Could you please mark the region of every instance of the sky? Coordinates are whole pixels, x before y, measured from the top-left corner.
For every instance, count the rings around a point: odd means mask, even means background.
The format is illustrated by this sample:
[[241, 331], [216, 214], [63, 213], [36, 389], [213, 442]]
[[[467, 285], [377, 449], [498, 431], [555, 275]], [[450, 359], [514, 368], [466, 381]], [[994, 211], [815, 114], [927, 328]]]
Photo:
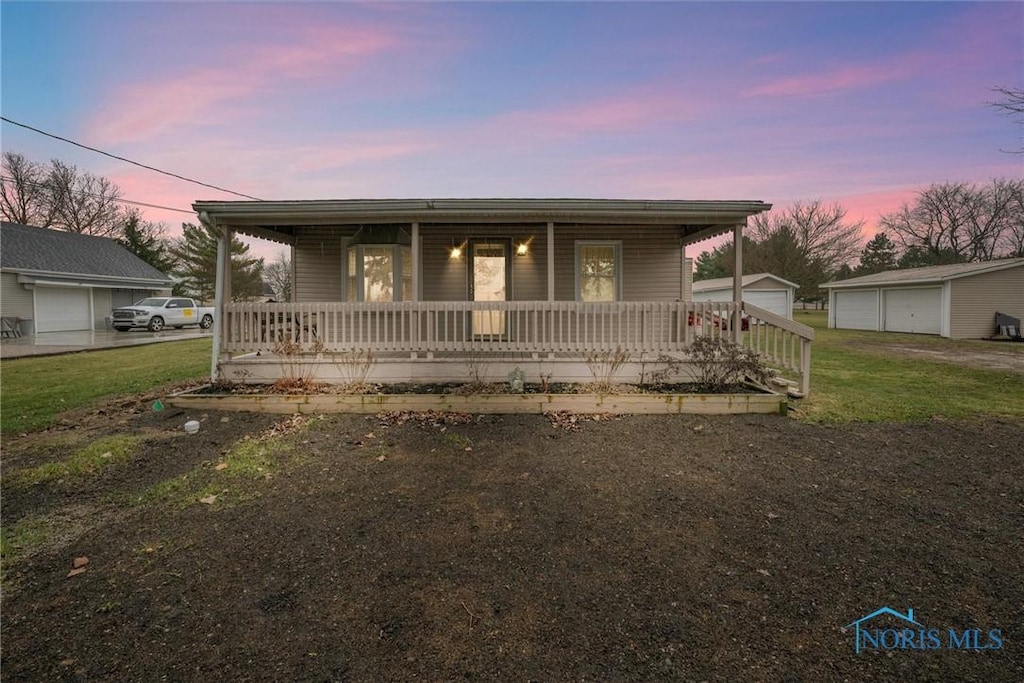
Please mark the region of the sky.
[[[864, 220], [866, 239], [876, 232], [878, 221], [931, 183], [1023, 176], [1022, 129], [987, 103], [999, 98], [992, 87], [1024, 88], [1024, 3], [942, 2], [674, 2], [368, 3], [0, 2], [0, 107], [5, 117], [151, 166], [262, 199], [529, 197], [763, 200], [781, 209], [798, 200], [842, 204], [850, 221]], [[188, 210], [194, 200], [232, 200], [235, 196], [167, 177], [81, 149], [4, 122], [0, 126], [2, 148], [41, 162], [54, 157], [115, 181], [126, 199]], [[144, 218], [165, 223], [174, 237], [189, 214], [146, 208]], [[255, 253], [271, 258], [281, 247], [253, 240]]]

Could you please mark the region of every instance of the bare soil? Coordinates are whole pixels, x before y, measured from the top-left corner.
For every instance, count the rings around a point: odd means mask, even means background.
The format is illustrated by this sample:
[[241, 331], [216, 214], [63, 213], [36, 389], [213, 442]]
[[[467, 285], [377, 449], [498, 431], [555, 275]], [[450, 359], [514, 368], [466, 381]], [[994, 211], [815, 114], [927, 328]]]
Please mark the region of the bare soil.
[[[297, 420], [258, 414], [153, 412], [144, 397], [69, 416], [62, 429], [4, 439], [4, 531], [30, 519], [57, 518], [59, 532], [5, 564], [2, 667], [4, 680], [623, 681], [1024, 680], [1022, 423], [1004, 421], [816, 426], [776, 416], [724, 417], [432, 416], [334, 416]], [[1001, 629], [1001, 649], [854, 652], [854, 633], [842, 627], [882, 606], [913, 613], [929, 629]], [[283, 449], [267, 476], [226, 482], [222, 498], [210, 505], [188, 499], [183, 506], [136, 502], [152, 486], [184, 475], [217, 480], [216, 466], [242, 437], [261, 433]], [[139, 434], [143, 444], [131, 459], [78, 479], [13, 489], [6, 483], [16, 471], [65, 457], [73, 445], [117, 433]], [[186, 436], [180, 427], [190, 416], [202, 419], [200, 433]], [[84, 572], [68, 575], [79, 557], [89, 558]]]

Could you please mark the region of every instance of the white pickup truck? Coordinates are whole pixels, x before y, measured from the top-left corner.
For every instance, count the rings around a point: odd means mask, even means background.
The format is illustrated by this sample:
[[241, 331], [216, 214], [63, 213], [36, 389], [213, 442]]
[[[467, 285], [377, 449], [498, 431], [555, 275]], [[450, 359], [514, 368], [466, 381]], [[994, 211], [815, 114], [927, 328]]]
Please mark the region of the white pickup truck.
[[128, 307], [117, 308], [112, 311], [112, 326], [119, 331], [128, 331], [134, 328], [144, 328], [156, 333], [167, 327], [180, 328], [189, 325], [197, 325], [203, 329], [208, 329], [213, 323], [214, 308], [198, 307], [193, 299], [173, 297], [150, 297], [142, 300]]

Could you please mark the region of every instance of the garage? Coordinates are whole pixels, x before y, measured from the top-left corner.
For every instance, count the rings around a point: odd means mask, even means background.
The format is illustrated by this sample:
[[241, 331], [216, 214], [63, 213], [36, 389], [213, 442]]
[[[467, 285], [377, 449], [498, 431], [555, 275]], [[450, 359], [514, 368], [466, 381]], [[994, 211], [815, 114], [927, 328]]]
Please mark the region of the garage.
[[941, 312], [942, 294], [941, 287], [914, 289], [888, 289], [884, 291], [884, 331], [925, 334], [941, 334], [942, 316]]
[[873, 289], [862, 291], [842, 291], [835, 294], [836, 301], [833, 305], [835, 320], [835, 327], [842, 329], [867, 330], [874, 331], [878, 330], [878, 290]]
[[[791, 319], [793, 302], [797, 285], [769, 273], [752, 274], [742, 277], [742, 301], [785, 318]], [[695, 281], [692, 286], [692, 300], [697, 302], [706, 301], [733, 301], [733, 277]]]
[[92, 330], [91, 289], [83, 287], [62, 287], [37, 285], [35, 289], [35, 332], [57, 332], [87, 330]]
[[829, 291], [829, 328], [936, 335], [956, 339], [990, 339], [996, 332], [995, 318], [997, 314], [1024, 319], [1024, 258], [1009, 258], [982, 262], [960, 263], [881, 272], [823, 284], [822, 288]]

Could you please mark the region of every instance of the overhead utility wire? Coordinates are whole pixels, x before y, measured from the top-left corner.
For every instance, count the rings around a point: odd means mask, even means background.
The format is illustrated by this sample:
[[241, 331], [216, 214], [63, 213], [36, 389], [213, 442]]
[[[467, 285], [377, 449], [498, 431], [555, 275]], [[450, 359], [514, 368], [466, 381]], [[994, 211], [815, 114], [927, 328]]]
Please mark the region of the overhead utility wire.
[[256, 197], [199, 181], [138, 162], [97, 149], [57, 135], [39, 129], [0, 115], [0, 120], [66, 143], [124, 162], [171, 177], [205, 187], [253, 200], [264, 201]]
[[[71, 193], [94, 198], [103, 199], [108, 199], [115, 202], [139, 206], [191, 214], [195, 214], [195, 211], [131, 200], [119, 198], [106, 197], [93, 193], [86, 192], [81, 190], [69, 190]], [[9, 182], [17, 182], [15, 178], [0, 175], [0, 179]], [[22, 181], [37, 187], [47, 187], [42, 183], [36, 183], [29, 181]]]

